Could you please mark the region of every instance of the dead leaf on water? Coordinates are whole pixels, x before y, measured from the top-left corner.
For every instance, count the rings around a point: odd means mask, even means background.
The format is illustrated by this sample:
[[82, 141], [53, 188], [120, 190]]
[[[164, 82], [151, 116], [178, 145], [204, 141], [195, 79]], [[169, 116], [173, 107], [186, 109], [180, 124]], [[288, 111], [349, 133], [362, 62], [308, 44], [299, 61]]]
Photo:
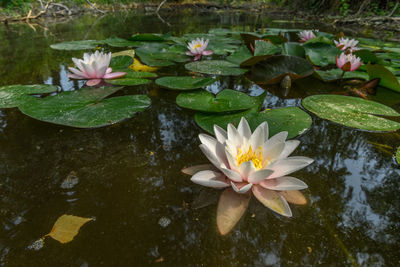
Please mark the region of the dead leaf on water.
[[307, 200], [306, 198], [300, 191], [296, 190], [292, 190], [288, 191], [280, 191], [279, 194], [283, 196], [286, 200], [288, 202], [292, 204], [300, 205], [304, 205], [307, 204]]
[[45, 237], [49, 236], [58, 241], [61, 243], [67, 243], [73, 240], [74, 238], [78, 233], [80, 228], [86, 223], [94, 219], [92, 218], [85, 218], [72, 215], [69, 215], [65, 214], [58, 218], [49, 234], [45, 235], [44, 237]]

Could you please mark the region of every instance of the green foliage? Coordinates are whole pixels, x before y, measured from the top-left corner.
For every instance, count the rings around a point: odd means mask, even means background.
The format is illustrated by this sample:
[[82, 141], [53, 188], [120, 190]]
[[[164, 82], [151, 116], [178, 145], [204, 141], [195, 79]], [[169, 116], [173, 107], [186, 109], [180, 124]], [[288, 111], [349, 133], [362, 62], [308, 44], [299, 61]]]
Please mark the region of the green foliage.
[[340, 14], [344, 16], [347, 16], [349, 12], [350, 4], [349, 5], [349, 0], [341, 0], [341, 4], [339, 10]]

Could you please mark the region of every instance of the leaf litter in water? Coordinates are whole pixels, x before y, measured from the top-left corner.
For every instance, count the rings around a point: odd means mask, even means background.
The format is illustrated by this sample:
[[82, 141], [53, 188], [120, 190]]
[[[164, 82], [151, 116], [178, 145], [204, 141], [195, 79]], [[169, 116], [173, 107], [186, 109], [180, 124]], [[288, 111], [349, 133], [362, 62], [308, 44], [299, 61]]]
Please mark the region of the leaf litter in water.
[[64, 214], [62, 216], [58, 218], [50, 232], [46, 236], [45, 234], [44, 238], [48, 236], [49, 236], [58, 241], [61, 243], [67, 243], [73, 240], [74, 238], [78, 233], [81, 227], [86, 223], [94, 219], [92, 218], [87, 218]]
[[71, 171], [69, 175], [63, 180], [60, 186], [63, 189], [72, 189], [75, 185], [79, 183], [79, 179], [74, 171]]

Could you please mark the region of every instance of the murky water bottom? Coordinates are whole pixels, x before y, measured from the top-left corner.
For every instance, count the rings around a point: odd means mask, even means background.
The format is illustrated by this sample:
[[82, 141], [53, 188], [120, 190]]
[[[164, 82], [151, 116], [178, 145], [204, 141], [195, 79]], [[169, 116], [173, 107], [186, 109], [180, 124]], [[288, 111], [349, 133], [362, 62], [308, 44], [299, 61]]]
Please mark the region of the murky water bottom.
[[[400, 171], [392, 156], [400, 141], [399, 133], [375, 134], [346, 128], [313, 116], [313, 125], [308, 132], [296, 138], [302, 142], [294, 154], [314, 158], [316, 162], [295, 174], [310, 186], [304, 193], [310, 201], [306, 206], [292, 206], [293, 218], [288, 219], [274, 214], [253, 198], [246, 214], [234, 230], [228, 236], [220, 236], [216, 228], [216, 204], [200, 209], [192, 209], [191, 204], [203, 189], [179, 171], [184, 167], [208, 162], [200, 151], [197, 135], [203, 131], [194, 123], [193, 112], [179, 108], [175, 102], [176, 92], [163, 89], [153, 83], [149, 86], [127, 87], [121, 93], [128, 94], [148, 94], [152, 100], [151, 107], [133, 118], [110, 127], [86, 130], [63, 127], [37, 121], [23, 115], [16, 109], [0, 109], [0, 266], [139, 266], [156, 265], [179, 266], [357, 266], [395, 266], [400, 264]], [[113, 36], [125, 38], [136, 32], [171, 32], [176, 35], [192, 32], [206, 32], [210, 28], [235, 26], [237, 30], [254, 30], [260, 26], [318, 28], [318, 25], [278, 24], [267, 18], [242, 13], [182, 14], [164, 17], [170, 26], [154, 16], [139, 14], [78, 18], [63, 23], [34, 25], [36, 32], [26, 24], [18, 25], [0, 26], [0, 85], [46, 83], [61, 85], [61, 90], [74, 90], [80, 85], [66, 78], [66, 67], [71, 64], [71, 56], [80, 57], [81, 52], [56, 51], [49, 48], [50, 44], [66, 40], [103, 39]], [[50, 231], [54, 223], [63, 213], [96, 219], [83, 226], [73, 241], [65, 245], [48, 237], [40, 250], [27, 249], [31, 244]], [[302, 97], [328, 88], [311, 89], [300, 87], [284, 99], [276, 88], [269, 93], [263, 107], [299, 106]], [[258, 96], [264, 90], [241, 77], [224, 77], [207, 89], [215, 93], [226, 88], [235, 89]], [[182, 69], [169, 68], [161, 71], [161, 76], [181, 73]]]

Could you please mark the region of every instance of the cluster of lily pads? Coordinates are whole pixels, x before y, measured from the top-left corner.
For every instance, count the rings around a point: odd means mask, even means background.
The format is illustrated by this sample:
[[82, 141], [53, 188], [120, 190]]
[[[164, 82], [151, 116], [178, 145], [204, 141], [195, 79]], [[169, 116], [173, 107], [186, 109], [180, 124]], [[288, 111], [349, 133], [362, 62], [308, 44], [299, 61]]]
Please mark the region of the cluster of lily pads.
[[[84, 53], [82, 59], [72, 58], [75, 67], [70, 66], [68, 76], [72, 79], [86, 80], [86, 86], [75, 91], [57, 93], [57, 87], [52, 85], [13, 85], [0, 87], [0, 108], [18, 107], [21, 112], [33, 118], [51, 123], [82, 128], [91, 128], [109, 125], [131, 117], [138, 111], [144, 111], [152, 102], [146, 95], [127, 95], [109, 97], [126, 86], [144, 85], [152, 82], [161, 68], [165, 74], [172, 68], [184, 66], [186, 71], [184, 76], [164, 76], [155, 80], [156, 84], [166, 89], [182, 91], [175, 100], [178, 106], [195, 111], [195, 121], [205, 131], [216, 135], [216, 139], [205, 135], [200, 137], [204, 147], [203, 151], [213, 164], [185, 169], [186, 173], [193, 175], [192, 180], [198, 184], [218, 188], [228, 187], [221, 198], [219, 212], [219, 225], [221, 234], [229, 232], [240, 218], [247, 206], [249, 198], [246, 194], [251, 188], [253, 193], [264, 205], [285, 216], [292, 216], [287, 201], [299, 204], [304, 198], [298, 190], [306, 188], [305, 184], [296, 178], [284, 176], [311, 163], [311, 159], [303, 157], [287, 157], [297, 147], [298, 142], [285, 141], [306, 131], [313, 124], [310, 115], [299, 107], [287, 107], [262, 110], [267, 92], [255, 97], [230, 88], [224, 88], [216, 95], [205, 90], [222, 76], [237, 76], [241, 75], [264, 88], [275, 84], [288, 89], [297, 80], [312, 76], [324, 82], [341, 82], [352, 79], [365, 81], [360, 88], [382, 86], [400, 94], [400, 45], [360, 38], [356, 40], [317, 31], [306, 31], [271, 29], [255, 32], [242, 32], [225, 29], [212, 29], [206, 34], [187, 34], [177, 37], [166, 34], [136, 34], [127, 39], [113, 37], [103, 40], [89, 40], [66, 42], [50, 45], [55, 50], [90, 50], [95, 53]], [[400, 116], [398, 112], [385, 105], [358, 97], [330, 94], [308, 96], [302, 100], [302, 107], [322, 118], [347, 126], [370, 131], [392, 131], [400, 129], [400, 123], [388, 118]], [[227, 214], [227, 207], [236, 200], [238, 207], [234, 216]], [[121, 51], [115, 53], [105, 52], [117, 48]], [[238, 199], [236, 193], [242, 194]]]

